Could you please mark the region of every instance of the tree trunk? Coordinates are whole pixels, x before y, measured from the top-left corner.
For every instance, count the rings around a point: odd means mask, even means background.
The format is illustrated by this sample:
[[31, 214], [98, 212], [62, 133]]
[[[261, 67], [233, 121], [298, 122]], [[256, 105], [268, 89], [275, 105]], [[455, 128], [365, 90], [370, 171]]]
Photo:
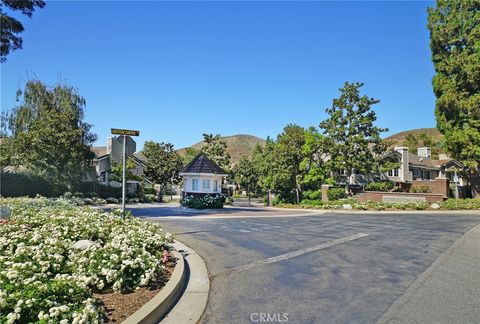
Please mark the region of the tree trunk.
[[469, 174], [469, 180], [471, 192], [471, 194], [473, 198], [480, 197], [480, 175], [477, 169], [477, 172], [473, 171], [470, 171]]

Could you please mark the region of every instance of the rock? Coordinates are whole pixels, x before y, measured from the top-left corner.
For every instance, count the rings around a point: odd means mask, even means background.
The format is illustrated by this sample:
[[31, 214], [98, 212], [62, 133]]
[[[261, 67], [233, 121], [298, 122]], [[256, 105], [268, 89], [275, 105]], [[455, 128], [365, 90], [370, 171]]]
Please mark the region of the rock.
[[93, 241], [89, 240], [80, 240], [76, 242], [75, 242], [73, 246], [74, 249], [81, 250], [85, 250], [89, 248], [94, 245], [97, 246], [99, 246], [99, 244]]
[[351, 205], [349, 204], [343, 204], [343, 209], [346, 210], [352, 210], [353, 209]]
[[432, 203], [431, 206], [432, 209], [439, 209], [440, 207], [441, 206], [437, 203]]

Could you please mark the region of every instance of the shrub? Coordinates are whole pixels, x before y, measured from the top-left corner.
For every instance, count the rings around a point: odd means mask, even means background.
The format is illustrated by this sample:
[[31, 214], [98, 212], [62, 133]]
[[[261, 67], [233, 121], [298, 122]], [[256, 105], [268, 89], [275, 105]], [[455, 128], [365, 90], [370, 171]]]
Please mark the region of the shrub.
[[119, 203], [119, 199], [112, 197], [108, 197], [107, 199], [106, 197], [106, 202], [111, 204], [115, 204]]
[[146, 194], [143, 196], [144, 202], [150, 203], [148, 202], [152, 202], [156, 200], [156, 196], [153, 194]]
[[54, 187], [49, 181], [44, 178], [40, 176], [29, 173], [20, 173], [2, 172], [0, 175], [1, 181], [0, 192], [3, 197], [19, 197], [24, 196], [35, 197], [36, 195], [40, 195], [46, 197], [52, 197], [54, 194]]
[[366, 185], [365, 188], [366, 191], [374, 191], [387, 192], [393, 189], [395, 186], [394, 182], [389, 181], [385, 181], [383, 182], [373, 182]]
[[304, 191], [302, 194], [304, 199], [309, 200], [321, 200], [322, 194], [320, 190], [314, 190], [310, 191]]
[[344, 188], [330, 188], [328, 191], [328, 197], [329, 201], [339, 200], [340, 199], [344, 199], [348, 197], [348, 196], [346, 193]]
[[[116, 212], [108, 213], [89, 207], [78, 207], [63, 199], [54, 200], [50, 199], [2, 198], [0, 204], [8, 206], [12, 211], [12, 218], [0, 225], [0, 235], [2, 242], [0, 253], [0, 323], [11, 323], [12, 316], [22, 323], [103, 323], [104, 310], [102, 305], [95, 299], [94, 292], [130, 291], [142, 286], [149, 286], [164, 270], [163, 252], [170, 250], [171, 234], [163, 234], [159, 225], [140, 221], [130, 216], [123, 220]], [[76, 242], [85, 239], [90, 246], [83, 249], [74, 247]]]
[[457, 205], [456, 199], [452, 198], [451, 198], [439, 203], [440, 207], [444, 209], [474, 209], [472, 210], [479, 209], [480, 211], [480, 198], [474, 198], [458, 199], [458, 208]]
[[216, 208], [223, 208], [226, 199], [224, 195], [223, 194], [219, 194], [217, 195], [207, 195], [203, 197], [199, 198], [196, 198], [192, 196], [188, 196], [183, 199], [182, 204], [184, 206], [191, 208], [199, 209]]
[[144, 190], [144, 194], [147, 195], [154, 195], [154, 196], [156, 195], [156, 191], [155, 188], [151, 187], [145, 187]]
[[313, 207], [322, 206], [323, 204], [323, 202], [321, 200], [317, 199], [313, 200], [309, 199], [306, 199], [302, 200], [300, 205], [303, 207]]
[[422, 186], [411, 187], [410, 190], [411, 193], [431, 193], [431, 188], [429, 186], [425, 185], [420, 185]]

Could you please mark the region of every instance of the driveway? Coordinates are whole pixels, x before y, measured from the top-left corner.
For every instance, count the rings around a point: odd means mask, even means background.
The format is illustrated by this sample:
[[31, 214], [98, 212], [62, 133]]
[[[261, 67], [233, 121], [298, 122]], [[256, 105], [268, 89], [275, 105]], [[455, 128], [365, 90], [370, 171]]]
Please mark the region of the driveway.
[[[175, 234], [178, 239], [194, 248], [206, 261], [211, 281], [211, 290], [207, 307], [201, 319], [201, 323], [256, 323], [260, 322], [295, 323], [376, 323], [387, 311], [394, 318], [398, 312], [389, 308], [415, 283], [427, 273], [430, 266], [456, 241], [480, 222], [480, 217], [472, 214], [380, 214], [327, 213], [306, 215], [300, 211], [244, 210], [246, 217], [241, 217], [242, 209], [234, 209], [231, 213], [236, 218], [229, 218], [228, 213], [222, 215], [214, 212], [205, 215], [184, 214], [166, 218], [164, 212], [154, 208], [136, 208], [131, 212], [147, 220], [161, 223], [166, 230]], [[466, 284], [473, 289], [461, 291], [454, 301], [463, 305], [462, 316], [457, 319], [459, 323], [480, 322], [478, 298], [471, 297], [479, 292], [479, 268], [473, 268], [474, 274]], [[404, 323], [423, 322], [428, 316], [417, 310], [416, 316], [396, 318], [396, 322]], [[427, 288], [433, 290], [430, 295], [449, 295], [448, 291], [435, 291], [435, 287]], [[478, 249], [474, 249], [474, 258], [479, 259]], [[467, 259], [464, 255], [459, 262]], [[277, 213], [282, 217], [273, 217]]]

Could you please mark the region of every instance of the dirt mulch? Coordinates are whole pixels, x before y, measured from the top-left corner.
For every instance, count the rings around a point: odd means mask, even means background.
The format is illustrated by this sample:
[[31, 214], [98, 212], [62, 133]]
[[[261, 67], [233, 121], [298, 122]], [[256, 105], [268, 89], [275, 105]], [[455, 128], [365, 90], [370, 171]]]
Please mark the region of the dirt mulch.
[[167, 263], [163, 275], [159, 276], [156, 281], [152, 282], [148, 287], [142, 287], [139, 289], [129, 293], [112, 292], [110, 293], [97, 293], [93, 294], [96, 299], [100, 300], [106, 312], [107, 316], [106, 323], [120, 323], [139, 309], [157, 294], [166, 284], [170, 278], [174, 270], [176, 262], [172, 254], [170, 259]]

